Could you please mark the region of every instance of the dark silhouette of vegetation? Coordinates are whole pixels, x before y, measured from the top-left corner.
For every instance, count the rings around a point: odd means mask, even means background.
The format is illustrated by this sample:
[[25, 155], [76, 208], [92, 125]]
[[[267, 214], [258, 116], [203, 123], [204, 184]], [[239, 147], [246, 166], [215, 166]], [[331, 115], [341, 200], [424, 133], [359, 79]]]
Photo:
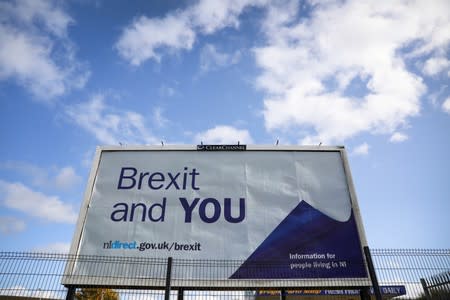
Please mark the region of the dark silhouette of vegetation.
[[[450, 299], [450, 291], [446, 290], [442, 290], [438, 291], [431, 291], [430, 294], [432, 300], [446, 300]], [[423, 295], [416, 299], [421, 300], [427, 300], [428, 298], [424, 295]]]
[[76, 300], [119, 300], [119, 294], [115, 291], [111, 289], [105, 288], [83, 288], [76, 292], [75, 297]]

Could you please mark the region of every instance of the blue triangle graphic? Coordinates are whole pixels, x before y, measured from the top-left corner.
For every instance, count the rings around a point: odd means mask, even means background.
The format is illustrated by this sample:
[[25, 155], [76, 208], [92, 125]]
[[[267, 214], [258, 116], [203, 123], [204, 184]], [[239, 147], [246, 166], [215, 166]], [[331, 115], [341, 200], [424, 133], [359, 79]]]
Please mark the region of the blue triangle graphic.
[[268, 279], [309, 278], [367, 278], [359, 237], [353, 213], [347, 222], [337, 221], [327, 216], [311, 206], [306, 201], [301, 201], [293, 210], [274, 230], [230, 278], [235, 279]]

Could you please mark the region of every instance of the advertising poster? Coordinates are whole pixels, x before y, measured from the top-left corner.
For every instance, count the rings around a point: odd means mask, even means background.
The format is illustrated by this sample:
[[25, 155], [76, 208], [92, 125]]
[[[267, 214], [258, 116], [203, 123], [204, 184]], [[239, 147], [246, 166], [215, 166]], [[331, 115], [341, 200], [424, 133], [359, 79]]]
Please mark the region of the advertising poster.
[[[122, 148], [111, 150], [99, 149], [78, 225], [78, 230], [72, 244], [72, 254], [81, 255], [134, 257], [139, 258], [163, 258], [172, 257], [174, 261], [186, 259], [193, 260], [223, 260], [241, 261], [235, 267], [216, 274], [207, 274], [208, 279], [303, 279], [368, 279], [362, 248], [366, 240], [359, 225], [360, 218], [353, 199], [341, 148], [328, 148], [324, 150], [311, 150], [298, 148], [283, 150], [276, 149], [236, 151], [163, 150], [130, 149]], [[98, 274], [99, 270], [86, 264], [71, 266], [70, 274]], [[178, 274], [174, 268], [173, 278], [186, 276], [201, 279], [204, 272], [189, 271]], [[116, 271], [125, 276], [133, 273], [132, 267]]]

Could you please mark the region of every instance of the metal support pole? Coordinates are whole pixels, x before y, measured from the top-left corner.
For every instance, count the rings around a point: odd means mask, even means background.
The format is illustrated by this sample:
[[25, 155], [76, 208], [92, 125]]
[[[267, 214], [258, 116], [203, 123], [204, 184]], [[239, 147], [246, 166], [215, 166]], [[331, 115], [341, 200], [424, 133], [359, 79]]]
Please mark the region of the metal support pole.
[[360, 290], [360, 299], [363, 300], [370, 300], [371, 298], [370, 293], [370, 289], [369, 287], [365, 287]]
[[427, 300], [431, 300], [432, 299], [427, 286], [425, 279], [421, 278], [420, 277], [420, 281], [425, 295]]
[[180, 288], [179, 290], [178, 288], [177, 300], [183, 300], [184, 296], [184, 289]]
[[74, 286], [68, 286], [67, 289], [66, 300], [73, 300], [75, 295], [76, 289], [76, 287]]
[[376, 300], [382, 300], [382, 297], [375, 270], [371, 256], [369, 247], [365, 245], [364, 250], [364, 252], [366, 259], [373, 288], [375, 297]]
[[286, 300], [286, 289], [282, 288], [284, 289], [281, 289], [280, 294], [280, 300]]
[[167, 267], [166, 278], [165, 291], [165, 295], [164, 299], [166, 300], [170, 300], [171, 282], [172, 261], [172, 257], [168, 257]]

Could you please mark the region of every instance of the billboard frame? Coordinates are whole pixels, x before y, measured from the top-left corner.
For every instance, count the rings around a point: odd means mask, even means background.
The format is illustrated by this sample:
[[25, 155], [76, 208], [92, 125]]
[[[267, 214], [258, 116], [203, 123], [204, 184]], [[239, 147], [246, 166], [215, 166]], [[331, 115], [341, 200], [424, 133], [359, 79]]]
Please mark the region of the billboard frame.
[[[171, 279], [172, 288], [191, 289], [242, 289], [265, 288], [292, 288], [302, 287], [309, 288], [322, 287], [345, 288], [351, 287], [364, 288], [372, 285], [367, 258], [364, 249], [368, 247], [367, 241], [352, 177], [350, 170], [347, 154], [344, 146], [320, 146], [246, 145], [246, 150], [241, 152], [263, 151], [300, 152], [339, 152], [343, 165], [343, 169], [360, 242], [360, 248], [367, 276], [362, 278], [334, 278], [326, 279], [320, 278], [294, 279]], [[87, 218], [87, 214], [100, 165], [102, 153], [107, 152], [146, 152], [185, 151], [204, 152], [198, 149], [198, 145], [166, 145], [154, 146], [97, 146], [84, 196], [71, 245], [69, 254], [75, 258], [79, 256], [80, 245]], [[83, 278], [72, 274], [76, 263], [76, 259], [67, 263], [64, 273], [62, 284], [68, 286], [91, 286], [93, 276], [87, 276]], [[121, 278], [120, 282], [113, 278], [106, 278], [99, 284], [94, 286], [108, 286], [134, 288], [149, 287], [149, 281], [145, 279], [138, 279], [134, 278], [127, 281]], [[161, 285], [152, 286], [152, 288], [165, 288], [165, 278], [160, 278]]]

